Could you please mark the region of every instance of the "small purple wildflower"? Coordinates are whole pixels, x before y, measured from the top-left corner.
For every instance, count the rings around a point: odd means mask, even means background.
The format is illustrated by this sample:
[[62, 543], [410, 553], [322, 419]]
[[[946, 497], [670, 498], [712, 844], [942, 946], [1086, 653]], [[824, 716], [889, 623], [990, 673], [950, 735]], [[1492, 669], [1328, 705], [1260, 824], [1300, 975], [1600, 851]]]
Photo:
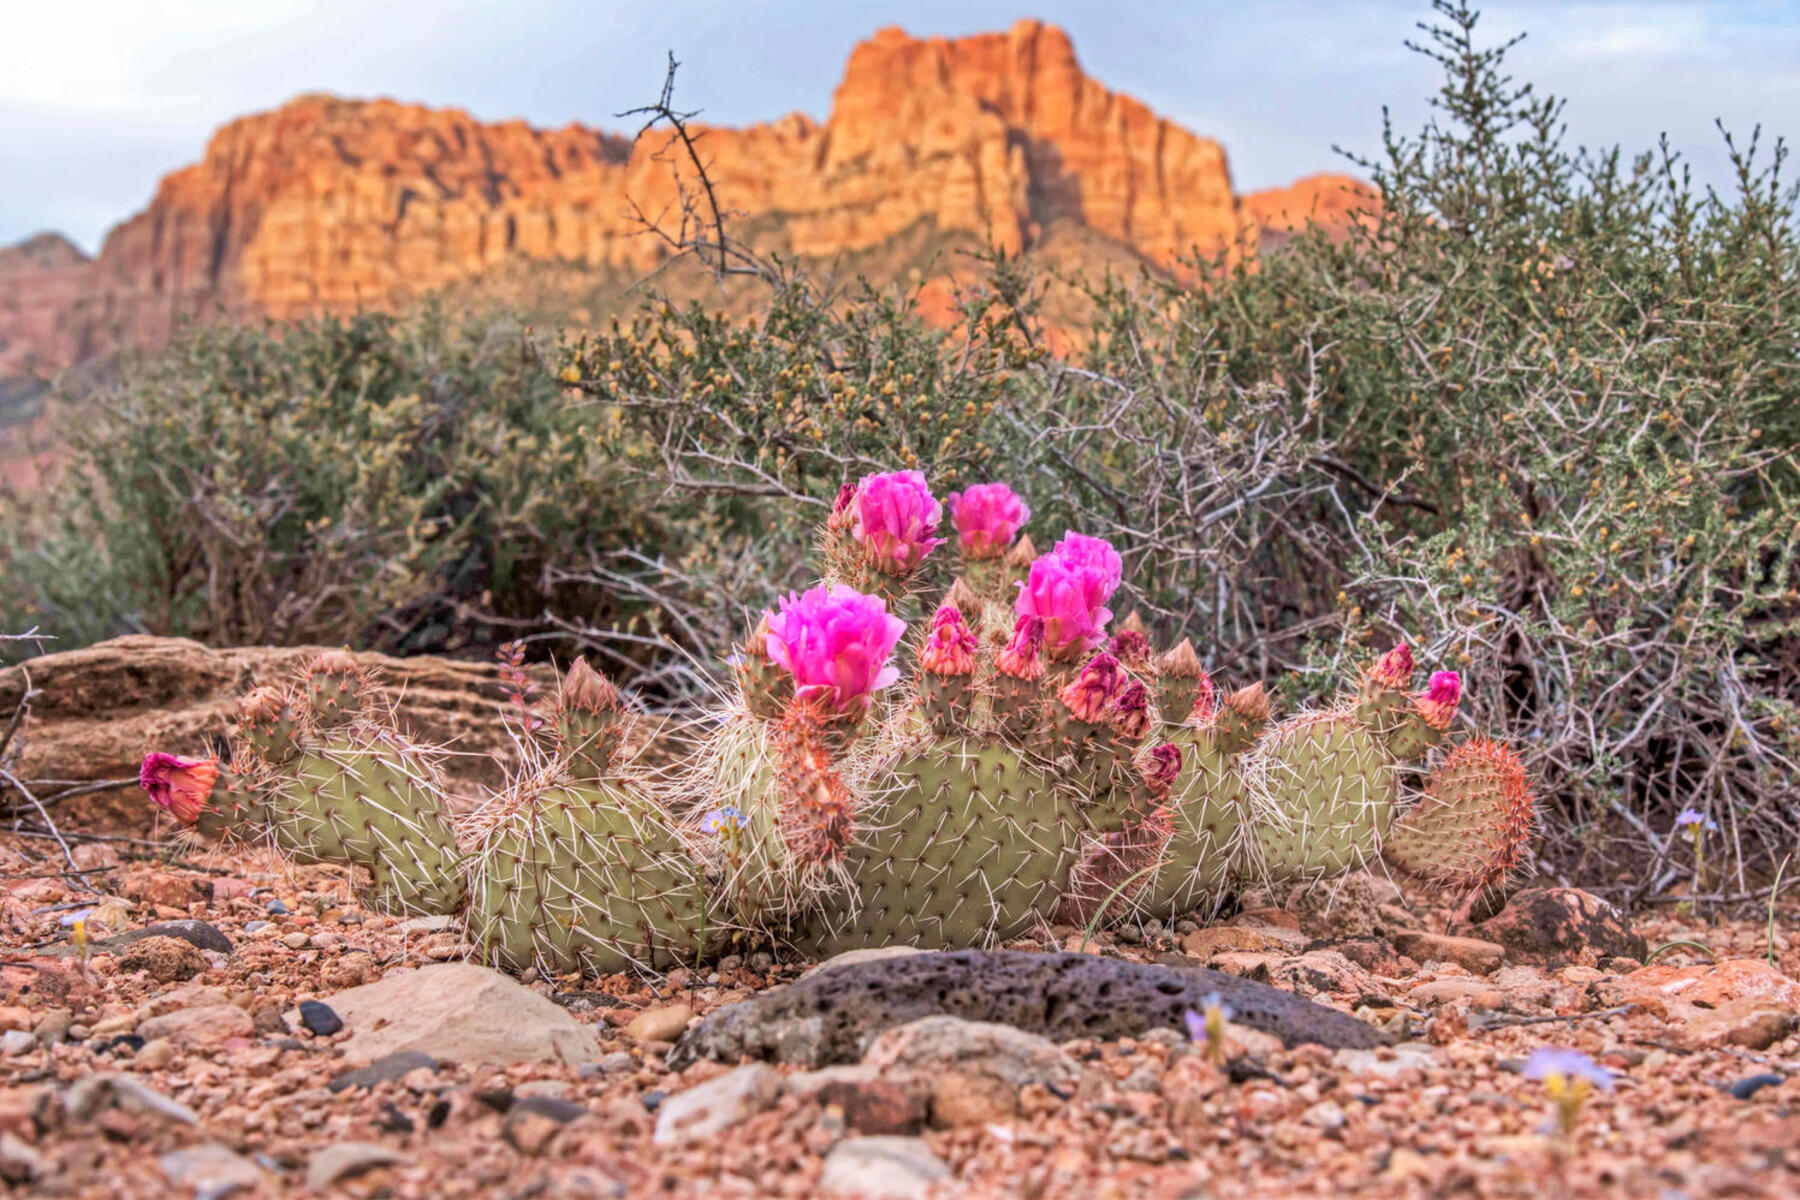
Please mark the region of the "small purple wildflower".
[[1611, 1091], [1613, 1084], [1612, 1075], [1586, 1055], [1570, 1049], [1554, 1047], [1540, 1047], [1528, 1057], [1520, 1072], [1526, 1078], [1542, 1082], [1555, 1110], [1555, 1127], [1565, 1138], [1573, 1132], [1583, 1104], [1592, 1090]]
[[1557, 1047], [1538, 1047], [1527, 1059], [1521, 1071], [1523, 1077], [1551, 1085], [1560, 1079], [1565, 1085], [1581, 1079], [1601, 1091], [1611, 1090], [1614, 1081], [1610, 1072], [1579, 1051]]
[[1691, 807], [1682, 809], [1675, 819], [1674, 825], [1679, 828], [1691, 828], [1698, 832], [1717, 832], [1719, 827], [1715, 821], [1700, 811]]
[[700, 827], [704, 833], [716, 833], [728, 826], [743, 828], [749, 824], [749, 818], [734, 806], [726, 806], [708, 813], [702, 820]]
[[1191, 1041], [1205, 1047], [1208, 1058], [1218, 1064], [1224, 1061], [1224, 1037], [1226, 1024], [1235, 1014], [1215, 990], [1202, 996], [1199, 1011], [1190, 1009], [1185, 1012], [1184, 1017]]

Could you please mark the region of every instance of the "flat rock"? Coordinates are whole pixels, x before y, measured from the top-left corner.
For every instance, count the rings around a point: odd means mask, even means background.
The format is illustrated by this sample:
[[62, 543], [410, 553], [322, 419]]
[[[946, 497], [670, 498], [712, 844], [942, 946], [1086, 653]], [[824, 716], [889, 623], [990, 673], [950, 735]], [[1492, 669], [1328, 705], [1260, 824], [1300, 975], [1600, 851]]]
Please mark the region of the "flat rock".
[[[23, 778], [134, 779], [147, 747], [180, 754], [205, 754], [235, 726], [237, 697], [256, 685], [285, 682], [294, 670], [325, 646], [211, 648], [184, 638], [132, 635], [31, 659], [28, 665], [0, 669], [0, 711], [13, 712], [28, 677], [40, 694], [33, 706], [31, 734], [15, 771]], [[500, 784], [514, 751], [503, 723], [493, 720], [494, 703], [501, 694], [502, 676], [498, 664], [420, 656], [401, 658], [357, 651], [358, 664], [375, 671], [385, 691], [393, 697], [401, 730], [420, 742], [456, 745], [461, 753], [447, 757], [444, 766], [453, 778]], [[534, 664], [524, 668], [540, 687], [554, 684], [553, 670]]]
[[673, 1146], [707, 1138], [774, 1104], [783, 1089], [781, 1076], [765, 1063], [751, 1063], [666, 1098], [659, 1104], [653, 1141], [658, 1145]]
[[601, 1047], [597, 1037], [557, 1005], [497, 971], [469, 963], [444, 963], [396, 972], [375, 983], [334, 994], [328, 1001], [352, 1035], [340, 1044], [348, 1061], [368, 1063], [400, 1050], [414, 1050], [441, 1060], [502, 1065], [523, 1062], [584, 1062], [598, 1057]]
[[1454, 963], [1475, 974], [1489, 974], [1499, 969], [1505, 961], [1506, 947], [1498, 943], [1475, 938], [1459, 937], [1413, 930], [1397, 931], [1393, 936], [1394, 946], [1401, 952], [1421, 962], [1432, 961]]
[[1624, 914], [1605, 900], [1579, 889], [1567, 888], [1526, 889], [1515, 894], [1498, 914], [1475, 928], [1485, 938], [1499, 943], [1520, 960], [1548, 965], [1561, 965], [1572, 962], [1593, 965], [1608, 957], [1627, 957], [1641, 962], [1647, 954], [1647, 947]]
[[344, 1142], [325, 1147], [315, 1152], [308, 1161], [305, 1177], [307, 1190], [318, 1191], [340, 1181], [379, 1167], [389, 1166], [410, 1161], [407, 1155], [378, 1144], [358, 1142]]
[[1204, 962], [1221, 953], [1263, 953], [1290, 954], [1304, 951], [1311, 941], [1308, 936], [1298, 931], [1275, 925], [1251, 925], [1247, 926], [1215, 926], [1203, 928], [1185, 936], [1182, 943], [1183, 952]]
[[1736, 1046], [1755, 1051], [1765, 1050], [1791, 1033], [1800, 1022], [1800, 1015], [1793, 1006], [1773, 999], [1737, 999], [1688, 1020], [1681, 1031], [1681, 1041], [1695, 1049]]
[[923, 952], [915, 947], [895, 945], [891, 946], [865, 947], [841, 952], [816, 964], [801, 975], [802, 979], [825, 970], [917, 954]]
[[977, 1126], [1010, 1119], [1017, 1114], [1020, 1089], [1035, 1083], [1065, 1097], [1084, 1089], [1085, 1074], [1079, 1063], [1047, 1038], [1006, 1025], [936, 1015], [881, 1032], [862, 1061], [886, 1074], [920, 1080], [929, 1096], [932, 1120], [940, 1127]]
[[1204, 996], [1215, 991], [1234, 1009], [1236, 1024], [1274, 1034], [1290, 1045], [1314, 1041], [1332, 1047], [1374, 1047], [1388, 1041], [1378, 1030], [1343, 1013], [1271, 987], [1203, 968], [1170, 968], [1082, 954], [1009, 951], [960, 951], [916, 954], [837, 968], [713, 1012], [686, 1032], [668, 1058], [675, 1070], [707, 1057], [731, 1062], [746, 1057], [797, 1063], [811, 1067], [858, 1061], [881, 1031], [927, 1017], [943, 1015], [1007, 1025], [1063, 1042], [1086, 1037], [1104, 1040], [1140, 1036], [1153, 1029], [1185, 1030], [1185, 1012], [1199, 1007]]
[[825, 1157], [818, 1187], [822, 1196], [861, 1200], [918, 1200], [929, 1195], [934, 1185], [950, 1177], [950, 1167], [920, 1138], [892, 1136], [863, 1136], [844, 1139], [836, 1144]]
[[436, 1059], [419, 1051], [402, 1050], [385, 1055], [366, 1066], [337, 1075], [328, 1082], [327, 1087], [334, 1092], [359, 1087], [372, 1087], [379, 1083], [396, 1080], [417, 1069], [438, 1070], [440, 1065]]
[[672, 1042], [684, 1031], [696, 1014], [690, 1006], [683, 1004], [674, 1004], [648, 1009], [638, 1014], [626, 1027], [627, 1036], [639, 1044], [650, 1042]]
[[150, 1114], [182, 1124], [197, 1124], [198, 1117], [190, 1108], [162, 1094], [132, 1075], [124, 1073], [99, 1073], [78, 1079], [63, 1095], [64, 1110], [70, 1118], [79, 1121], [89, 1121], [106, 1109], [113, 1107]]
[[1763, 1000], [1800, 1010], [1800, 982], [1769, 966], [1765, 961], [1740, 959], [1682, 967], [1654, 964], [1596, 986], [1611, 1005], [1647, 999], [1660, 1000], [1672, 1015], [1691, 1018], [1703, 1009], [1717, 1009], [1736, 1001]]
[[137, 1034], [147, 1041], [167, 1039], [172, 1045], [194, 1047], [216, 1046], [233, 1037], [251, 1037], [254, 1032], [253, 1020], [244, 1010], [233, 1005], [226, 1004], [182, 1009], [149, 1019], [138, 1024]]
[[213, 1198], [223, 1197], [235, 1191], [257, 1187], [264, 1180], [264, 1173], [258, 1165], [220, 1143], [204, 1143], [163, 1154], [158, 1162], [171, 1187]]

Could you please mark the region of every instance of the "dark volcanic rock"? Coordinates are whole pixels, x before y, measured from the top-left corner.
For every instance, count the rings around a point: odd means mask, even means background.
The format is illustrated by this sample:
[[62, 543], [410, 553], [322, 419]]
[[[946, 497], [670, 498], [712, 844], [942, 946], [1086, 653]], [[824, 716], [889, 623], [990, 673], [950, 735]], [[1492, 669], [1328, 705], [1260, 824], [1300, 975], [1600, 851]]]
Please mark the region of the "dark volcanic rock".
[[1199, 1007], [1203, 996], [1216, 991], [1234, 1011], [1236, 1023], [1277, 1036], [1290, 1045], [1311, 1041], [1335, 1048], [1368, 1048], [1386, 1043], [1385, 1035], [1361, 1021], [1269, 986], [1203, 968], [1177, 969], [1080, 954], [994, 951], [915, 954], [840, 967], [818, 973], [789, 986], [719, 1010], [687, 1031], [667, 1059], [676, 1070], [705, 1057], [731, 1062], [743, 1056], [819, 1066], [857, 1061], [879, 1031], [936, 1014], [1005, 1024], [1057, 1040], [1134, 1037], [1156, 1028], [1185, 1029], [1184, 1012]]
[[198, 949], [230, 955], [233, 951], [233, 944], [221, 931], [206, 922], [190, 919], [180, 919], [152, 925], [107, 939], [97, 945], [107, 948], [123, 947], [141, 939], [156, 937], [169, 937], [183, 939]]

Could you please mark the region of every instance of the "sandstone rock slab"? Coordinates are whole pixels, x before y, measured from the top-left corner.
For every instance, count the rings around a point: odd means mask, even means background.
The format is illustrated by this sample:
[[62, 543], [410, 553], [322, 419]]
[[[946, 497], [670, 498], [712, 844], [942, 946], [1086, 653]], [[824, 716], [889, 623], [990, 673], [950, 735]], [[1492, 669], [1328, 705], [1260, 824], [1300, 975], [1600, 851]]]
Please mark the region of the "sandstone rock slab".
[[340, 1045], [349, 1061], [367, 1063], [399, 1051], [416, 1051], [437, 1059], [467, 1063], [563, 1062], [572, 1064], [595, 1059], [601, 1051], [598, 1037], [555, 1004], [499, 972], [473, 964], [447, 962], [396, 972], [377, 982], [332, 995], [328, 1001], [352, 1035]]

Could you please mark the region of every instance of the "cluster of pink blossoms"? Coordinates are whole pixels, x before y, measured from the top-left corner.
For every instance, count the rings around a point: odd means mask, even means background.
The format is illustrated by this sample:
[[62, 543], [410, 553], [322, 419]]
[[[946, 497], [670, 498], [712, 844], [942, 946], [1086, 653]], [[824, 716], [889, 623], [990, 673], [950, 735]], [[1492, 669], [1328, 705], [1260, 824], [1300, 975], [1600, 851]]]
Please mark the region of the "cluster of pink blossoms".
[[792, 673], [798, 695], [821, 699], [837, 715], [860, 716], [866, 709], [872, 693], [898, 680], [899, 670], [888, 661], [906, 627], [903, 621], [889, 614], [883, 601], [842, 584], [830, 588], [816, 587], [801, 594], [790, 594], [775, 612], [765, 614], [768, 630], [766, 651], [771, 659]]
[[1069, 661], [1093, 650], [1101, 641], [1113, 611], [1107, 607], [1122, 578], [1122, 562], [1117, 552], [1105, 540], [1070, 532], [1049, 551], [1032, 562], [1027, 579], [1021, 584], [1016, 607], [1017, 614], [1036, 616], [1044, 621], [1046, 649], [1053, 660]]

